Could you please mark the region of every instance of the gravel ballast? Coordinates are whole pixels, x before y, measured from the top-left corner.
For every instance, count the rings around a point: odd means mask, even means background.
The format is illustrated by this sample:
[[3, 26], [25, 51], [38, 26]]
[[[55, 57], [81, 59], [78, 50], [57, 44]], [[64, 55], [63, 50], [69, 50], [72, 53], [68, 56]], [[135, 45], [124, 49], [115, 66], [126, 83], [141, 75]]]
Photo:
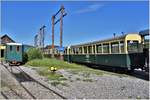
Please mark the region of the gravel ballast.
[[[66, 70], [62, 69], [63, 70], [58, 70], [57, 73], [61, 73], [67, 80], [60, 80], [67, 85], [59, 84], [55, 86], [52, 85], [53, 80], [50, 80], [43, 76], [40, 76], [37, 71], [39, 69], [37, 68], [36, 68], [20, 66], [21, 69], [40, 82], [56, 92], [69, 99], [84, 99], [82, 98], [89, 99], [149, 99], [149, 81], [129, 76], [128, 75], [120, 77], [120, 76], [108, 74], [99, 75], [93, 74], [90, 73], [90, 75], [85, 77], [82, 72], [80, 73], [74, 74], [76, 73], [71, 73], [70, 70]], [[51, 93], [49, 94], [48, 90], [36, 84], [29, 81], [22, 82], [22, 83], [36, 98], [43, 99], [57, 99], [61, 98], [53, 93]], [[15, 72], [15, 67], [14, 70]]]

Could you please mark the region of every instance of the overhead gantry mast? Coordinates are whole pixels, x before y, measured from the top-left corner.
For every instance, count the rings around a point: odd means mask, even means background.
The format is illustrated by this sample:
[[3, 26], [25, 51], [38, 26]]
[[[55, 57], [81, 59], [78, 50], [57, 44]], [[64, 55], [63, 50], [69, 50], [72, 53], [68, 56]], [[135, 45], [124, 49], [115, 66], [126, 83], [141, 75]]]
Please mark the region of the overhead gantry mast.
[[[67, 13], [65, 13], [65, 9], [63, 5], [62, 5], [60, 9], [59, 9], [57, 13], [52, 16], [52, 57], [54, 57], [54, 27], [59, 21], [60, 23], [60, 48], [62, 48], [63, 38], [63, 17], [67, 15]], [[60, 13], [61, 14], [60, 18], [55, 22], [55, 20], [56, 16]]]

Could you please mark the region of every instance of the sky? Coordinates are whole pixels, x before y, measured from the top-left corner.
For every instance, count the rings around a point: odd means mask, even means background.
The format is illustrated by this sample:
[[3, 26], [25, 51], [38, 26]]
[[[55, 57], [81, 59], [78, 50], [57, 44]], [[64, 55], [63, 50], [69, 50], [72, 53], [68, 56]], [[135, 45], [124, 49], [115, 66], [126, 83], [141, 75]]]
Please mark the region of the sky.
[[[2, 1], [1, 4], [1, 35], [6, 34], [8, 34], [11, 38], [17, 42], [32, 45], [34, 45], [34, 36], [38, 33], [41, 26], [44, 25], [46, 26], [45, 33], [45, 45], [51, 45], [52, 37], [51, 39], [52, 33], [51, 18], [53, 14], [54, 14], [59, 10], [61, 5], [64, 5], [65, 9], [66, 14], [68, 15], [63, 18], [63, 46], [67, 46], [71, 45], [94, 41], [113, 37], [113, 33], [116, 33], [116, 37], [117, 36], [121, 35], [121, 32], [127, 33], [138, 32], [142, 30], [150, 28], [149, 27], [149, 6], [148, 1], [92, 1], [56, 1]], [[60, 23], [55, 24], [55, 45], [59, 45], [60, 33]], [[56, 21], [60, 16], [59, 14], [56, 18]]]

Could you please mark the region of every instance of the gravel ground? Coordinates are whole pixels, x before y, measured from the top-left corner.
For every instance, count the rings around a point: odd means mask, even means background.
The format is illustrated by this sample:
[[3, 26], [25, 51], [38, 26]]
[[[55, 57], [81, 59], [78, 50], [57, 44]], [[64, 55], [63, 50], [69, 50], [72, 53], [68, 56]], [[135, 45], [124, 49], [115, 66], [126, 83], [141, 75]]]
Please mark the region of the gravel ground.
[[[81, 99], [85, 98], [88, 99], [149, 99], [149, 81], [144, 80], [137, 78], [132, 77], [130, 76], [126, 76], [120, 77], [116, 75], [112, 75], [108, 74], [100, 75], [91, 74], [87, 76], [84, 75], [84, 73], [79, 73], [77, 74], [73, 73], [69, 70], [59, 70], [58, 73], [60, 73], [68, 80], [63, 80], [64, 84], [65, 83], [67, 84], [65, 85], [60, 84], [56, 86], [51, 85], [52, 80], [49, 80], [45, 77], [39, 75], [36, 71], [38, 69], [34, 68], [33, 68], [21, 66], [21, 70], [22, 69], [31, 76], [35, 79], [39, 81], [43, 84], [47, 86], [51, 89], [65, 97], [71, 99], [76, 99], [74, 98]], [[25, 81], [21, 83], [37, 98], [42, 99], [47, 99], [52, 98], [50, 99], [56, 98], [58, 99], [61, 98], [53, 93], [49, 93], [48, 90], [35, 83], [31, 81]]]
[[[147, 99], [149, 98], [149, 82], [147, 81], [135, 78], [128, 76], [130, 77], [124, 76], [126, 77], [121, 77], [113, 75], [104, 75], [106, 74], [99, 76], [95, 75], [91, 75], [87, 78], [85, 79], [90, 79], [86, 81], [82, 81], [85, 80], [83, 76], [80, 76], [83, 74], [79, 74], [77, 75], [72, 75], [71, 78], [72, 82], [68, 81], [69, 87], [65, 87], [61, 85], [58, 86], [59, 89], [61, 89], [67, 93], [72, 97], [70, 98], [79, 98], [84, 99], [82, 98], [91, 99], [127, 99], [131, 98]], [[61, 70], [61, 74], [62, 72], [65, 77], [70, 77], [71, 73], [70, 75], [69, 71], [63, 70]], [[79, 79], [80, 77], [80, 81]]]
[[32, 99], [32, 97], [27, 93], [23, 87], [21, 87], [21, 85], [10, 73], [4, 66], [0, 65], [1, 73], [1, 93], [0, 97], [1, 99], [5, 98], [12, 99], [19, 99], [17, 98], [26, 99]]
[[[19, 68], [15, 67], [12, 68], [12, 70], [13, 74], [17, 77], [16, 79], [13, 77], [12, 76], [2, 65], [1, 67], [3, 68], [2, 72], [3, 72], [2, 74], [3, 78], [2, 76], [2, 81], [5, 81], [5, 85], [7, 86], [3, 86], [1, 92], [0, 98], [3, 99], [1, 98], [16, 99], [44, 99], [42, 98], [49, 99], [61, 99], [61, 97], [60, 97], [51, 91], [45, 88], [39, 84], [34, 81], [30, 80], [26, 75], [26, 77], [22, 77], [25, 75], [20, 74], [20, 72]], [[35, 71], [29, 68], [24, 67], [24, 69], [30, 70], [31, 72], [35, 72]], [[30, 73], [28, 74], [32, 76], [32, 74]], [[37, 72], [36, 75], [38, 75]], [[10, 69], [9, 67], [8, 69]]]

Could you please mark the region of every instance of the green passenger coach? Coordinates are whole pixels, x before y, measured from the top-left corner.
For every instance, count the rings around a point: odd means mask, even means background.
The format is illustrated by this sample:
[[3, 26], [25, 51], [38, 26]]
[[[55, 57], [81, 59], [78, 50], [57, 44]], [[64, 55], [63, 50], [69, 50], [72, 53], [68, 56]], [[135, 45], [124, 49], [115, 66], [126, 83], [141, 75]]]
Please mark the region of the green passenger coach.
[[73, 45], [69, 47], [66, 47], [65, 51], [64, 52], [64, 60], [66, 61], [79, 63], [88, 64], [103, 65], [109, 67], [114, 66], [112, 67], [119, 68], [120, 68], [132, 71], [133, 70], [136, 68], [143, 68], [144, 62], [145, 62], [144, 60], [142, 48], [142, 40], [140, 35], [135, 33], [130, 33], [132, 34], [127, 34], [120, 36], [108, 39], [81, 44], [77, 45]]

